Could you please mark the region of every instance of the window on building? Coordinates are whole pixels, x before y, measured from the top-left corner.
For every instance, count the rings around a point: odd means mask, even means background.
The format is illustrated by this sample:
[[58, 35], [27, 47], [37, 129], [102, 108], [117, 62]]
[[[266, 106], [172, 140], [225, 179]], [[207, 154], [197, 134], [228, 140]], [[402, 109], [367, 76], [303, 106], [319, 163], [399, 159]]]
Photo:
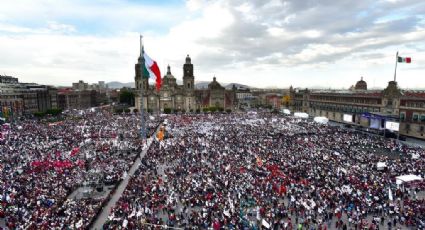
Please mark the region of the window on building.
[[401, 112], [400, 115], [400, 119], [401, 121], [405, 121], [405, 116], [406, 116], [405, 112]]
[[425, 122], [425, 114], [421, 114], [420, 119], [421, 122]]
[[414, 121], [418, 121], [419, 115], [416, 113], [414, 113], [412, 117], [413, 122]]

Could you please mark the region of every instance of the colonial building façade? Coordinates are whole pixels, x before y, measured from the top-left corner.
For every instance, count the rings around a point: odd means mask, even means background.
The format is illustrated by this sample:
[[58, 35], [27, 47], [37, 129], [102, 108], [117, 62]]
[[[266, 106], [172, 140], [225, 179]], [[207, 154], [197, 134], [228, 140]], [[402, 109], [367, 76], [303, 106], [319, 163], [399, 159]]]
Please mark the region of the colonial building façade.
[[236, 100], [237, 100], [236, 95], [236, 88], [233, 84], [232, 90], [228, 90], [219, 83], [216, 79], [216, 77], [213, 77], [213, 81], [208, 84], [208, 89], [199, 89], [195, 91], [196, 99], [198, 107], [202, 108], [202, 109], [210, 107], [214, 107], [219, 109], [228, 110], [234, 110], [237, 105]]
[[11, 118], [18, 117], [22, 115], [31, 114], [38, 112], [44, 112], [50, 109], [57, 108], [57, 89], [54, 87], [32, 83], [20, 83], [17, 78], [9, 76], [0, 76], [0, 117], [7, 118]]
[[[368, 90], [366, 82], [362, 79], [355, 84], [350, 90], [320, 90], [296, 89], [290, 88], [291, 108], [295, 111], [305, 112], [313, 116], [322, 116], [326, 117], [330, 120], [345, 123], [358, 125], [377, 129], [381, 130], [385, 129], [385, 121], [392, 121], [400, 123], [399, 134], [424, 139], [425, 131], [425, 92], [421, 91], [411, 91], [401, 90], [395, 81], [390, 81], [384, 90]], [[345, 120], [344, 116], [353, 118], [349, 121]]]
[[144, 60], [143, 55], [139, 57], [138, 62], [135, 66], [135, 83], [136, 89], [135, 106], [139, 110], [142, 102], [145, 110], [151, 112], [161, 112], [167, 109], [174, 111], [189, 112], [195, 112], [196, 110], [200, 110], [206, 107], [218, 107], [224, 109], [229, 109], [233, 110], [236, 103], [235, 90], [227, 90], [218, 83], [214, 77], [212, 82], [208, 85], [208, 89], [203, 89], [201, 90], [195, 89], [195, 83], [194, 68], [190, 58], [187, 54], [183, 68], [183, 84], [181, 85], [177, 84], [177, 80], [171, 72], [170, 66], [167, 67], [167, 73], [163, 76], [161, 88], [158, 92], [154, 85], [149, 85], [148, 76], [144, 76], [144, 72], [139, 70], [144, 64]]

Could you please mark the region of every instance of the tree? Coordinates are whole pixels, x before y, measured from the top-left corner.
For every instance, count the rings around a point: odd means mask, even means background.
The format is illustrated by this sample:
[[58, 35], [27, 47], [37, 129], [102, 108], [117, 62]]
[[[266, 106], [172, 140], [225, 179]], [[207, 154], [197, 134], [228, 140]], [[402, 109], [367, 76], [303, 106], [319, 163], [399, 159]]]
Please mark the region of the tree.
[[36, 112], [35, 111], [34, 116], [40, 118], [45, 116], [47, 114], [44, 112]]
[[52, 108], [54, 109], [48, 109], [46, 112], [46, 114], [53, 115], [51, 116], [56, 116], [62, 113], [62, 109]]
[[123, 89], [120, 91], [119, 98], [120, 103], [124, 103], [130, 106], [134, 106], [135, 104], [135, 95], [134, 93], [127, 90], [127, 89]]

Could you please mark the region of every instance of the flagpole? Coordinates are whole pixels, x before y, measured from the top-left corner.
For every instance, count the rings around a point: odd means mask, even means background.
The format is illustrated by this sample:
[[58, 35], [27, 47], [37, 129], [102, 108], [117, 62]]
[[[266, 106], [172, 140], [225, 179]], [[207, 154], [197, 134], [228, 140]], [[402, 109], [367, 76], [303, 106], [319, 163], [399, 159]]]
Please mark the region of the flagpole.
[[396, 82], [396, 74], [398, 59], [398, 52], [397, 50], [396, 57], [395, 69], [394, 78], [394, 82]]
[[144, 104], [143, 99], [144, 101], [143, 94], [143, 86], [144, 88], [143, 79], [143, 71], [145, 63], [144, 56], [143, 42], [142, 41], [143, 36], [141, 34], [140, 37], [140, 57], [142, 61], [141, 60], [140, 67], [140, 73], [142, 84], [140, 91], [141, 95], [141, 132], [141, 137], [144, 142], [146, 139], [146, 129], [144, 108]]

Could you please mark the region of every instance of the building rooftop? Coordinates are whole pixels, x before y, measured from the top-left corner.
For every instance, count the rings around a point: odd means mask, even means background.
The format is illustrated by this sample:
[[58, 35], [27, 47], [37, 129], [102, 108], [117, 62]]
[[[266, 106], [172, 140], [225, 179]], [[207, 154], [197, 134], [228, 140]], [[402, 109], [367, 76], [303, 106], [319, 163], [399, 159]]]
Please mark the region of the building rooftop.
[[408, 90], [410, 91], [403, 91], [403, 97], [415, 98], [419, 98], [421, 99], [425, 98], [425, 91], [421, 90], [413, 91]]
[[382, 96], [382, 90], [371, 90], [359, 91], [341, 90], [314, 90], [316, 91], [312, 91], [311, 94], [323, 94], [336, 95], [345, 96], [343, 95], [352, 96], [374, 97], [378, 97]]

